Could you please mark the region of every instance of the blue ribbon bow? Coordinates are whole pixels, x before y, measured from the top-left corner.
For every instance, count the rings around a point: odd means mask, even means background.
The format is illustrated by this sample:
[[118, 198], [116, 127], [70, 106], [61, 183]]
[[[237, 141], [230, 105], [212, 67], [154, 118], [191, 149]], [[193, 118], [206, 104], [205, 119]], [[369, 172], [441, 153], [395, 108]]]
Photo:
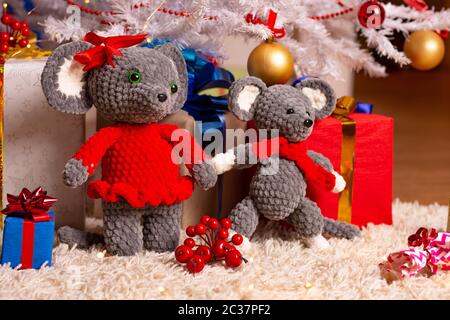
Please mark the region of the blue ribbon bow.
[[187, 64], [188, 76], [188, 95], [187, 100], [183, 108], [186, 111], [198, 121], [202, 121], [202, 136], [210, 129], [215, 129], [220, 130], [224, 137], [226, 127], [224, 114], [228, 109], [227, 95], [217, 97], [200, 93], [205, 90], [215, 88], [228, 89], [234, 81], [234, 77], [230, 71], [217, 67], [193, 49], [189, 48], [181, 50]]

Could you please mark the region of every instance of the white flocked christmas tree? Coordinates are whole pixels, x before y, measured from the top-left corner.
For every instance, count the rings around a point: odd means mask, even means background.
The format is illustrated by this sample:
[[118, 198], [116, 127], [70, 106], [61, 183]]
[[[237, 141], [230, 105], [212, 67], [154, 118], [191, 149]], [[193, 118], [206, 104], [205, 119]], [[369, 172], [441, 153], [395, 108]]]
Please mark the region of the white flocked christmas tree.
[[425, 10], [419, 10], [410, 4], [424, 1], [405, 0], [403, 5], [395, 5], [385, 1], [382, 4], [385, 10], [385, 19], [382, 25], [376, 28], [364, 28], [358, 21], [358, 9], [366, 0], [293, 0], [270, 1], [262, 0], [217, 0], [165, 1], [115, 0], [105, 1], [91, 0], [88, 4], [80, 0], [59, 0], [62, 6], [72, 6], [80, 8], [80, 24], [74, 23], [73, 16], [48, 17], [43, 24], [45, 32], [54, 40], [60, 42], [82, 38], [85, 33], [93, 30], [102, 35], [113, 35], [147, 33], [149, 38], [170, 39], [181, 47], [193, 47], [222, 61], [227, 56], [222, 47], [225, 37], [232, 36], [265, 40], [272, 37], [272, 30], [263, 24], [254, 24], [245, 19], [249, 13], [265, 22], [270, 9], [277, 13], [275, 28], [283, 28], [286, 32], [285, 36], [277, 40], [290, 50], [295, 60], [297, 75], [305, 74], [328, 78], [339, 78], [342, 64], [356, 71], [364, 71], [371, 76], [385, 76], [386, 68], [374, 59], [373, 52], [390, 59], [401, 66], [406, 65], [410, 62], [403, 52], [390, 43], [394, 32], [400, 32], [406, 37], [412, 32], [418, 30], [447, 30], [450, 26], [450, 9], [437, 11], [432, 8]]

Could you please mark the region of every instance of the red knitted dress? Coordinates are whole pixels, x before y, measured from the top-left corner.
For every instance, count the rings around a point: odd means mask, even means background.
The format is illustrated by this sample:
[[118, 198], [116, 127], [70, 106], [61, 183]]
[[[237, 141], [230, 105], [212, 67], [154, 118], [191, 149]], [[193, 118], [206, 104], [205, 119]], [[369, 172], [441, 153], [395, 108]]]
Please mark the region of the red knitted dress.
[[[202, 149], [185, 129], [177, 141], [171, 141], [171, 137], [174, 130], [178, 129], [177, 125], [165, 124], [146, 124], [140, 125], [118, 124], [101, 130], [88, 139], [85, 143], [73, 157], [82, 161], [83, 165], [87, 167], [90, 176], [100, 161], [102, 161], [102, 179], [90, 183], [88, 187], [88, 196], [92, 198], [100, 198], [107, 202], [116, 202], [121, 198], [125, 199], [132, 207], [140, 208], [146, 205], [154, 206], [178, 203], [190, 197], [193, 190], [192, 178], [188, 176], [181, 176], [179, 165], [172, 160], [172, 150], [175, 145], [184, 147], [179, 153], [189, 170], [193, 164], [200, 163], [206, 158]], [[188, 150], [183, 155], [182, 150]]]

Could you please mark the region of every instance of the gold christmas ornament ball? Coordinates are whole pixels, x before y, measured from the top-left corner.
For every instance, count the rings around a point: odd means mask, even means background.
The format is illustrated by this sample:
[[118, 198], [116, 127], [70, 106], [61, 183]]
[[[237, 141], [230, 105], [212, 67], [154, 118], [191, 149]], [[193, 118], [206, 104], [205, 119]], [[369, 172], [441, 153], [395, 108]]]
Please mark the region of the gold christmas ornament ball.
[[264, 81], [267, 86], [278, 84], [284, 84], [289, 81], [294, 71], [294, 60], [288, 49], [282, 45], [272, 40], [268, 40], [257, 46], [249, 55], [247, 63], [247, 68], [249, 75], [257, 77]]
[[415, 69], [422, 70], [429, 70], [434, 68], [440, 64], [444, 57], [445, 53], [445, 45], [443, 40], [435, 31], [414, 31], [405, 42], [404, 47], [404, 51], [407, 57], [411, 60], [411, 64]]

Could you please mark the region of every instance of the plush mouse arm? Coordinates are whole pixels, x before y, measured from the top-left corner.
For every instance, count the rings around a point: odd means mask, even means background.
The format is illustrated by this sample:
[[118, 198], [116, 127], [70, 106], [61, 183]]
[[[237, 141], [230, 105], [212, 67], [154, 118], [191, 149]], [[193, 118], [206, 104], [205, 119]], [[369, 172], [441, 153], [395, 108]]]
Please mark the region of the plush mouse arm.
[[82, 185], [93, 172], [109, 147], [121, 137], [121, 129], [117, 127], [107, 127], [97, 132], [87, 140], [66, 164], [63, 174], [63, 180], [65, 184], [72, 187], [76, 187]]
[[224, 153], [217, 154], [212, 158], [211, 162], [218, 175], [234, 169], [244, 169], [261, 162], [279, 153], [279, 144], [278, 139], [266, 139], [259, 142], [242, 144], [228, 150]]
[[[242, 144], [230, 149], [224, 153], [217, 154], [211, 161], [218, 174], [224, 173], [233, 169], [244, 169], [250, 167], [279, 153], [279, 141], [275, 138], [270, 140], [266, 140], [259, 142]], [[308, 149], [307, 153], [310, 158], [316, 163], [328, 171], [333, 171], [332, 165], [328, 158], [327, 158], [321, 154]]]
[[173, 145], [174, 147], [175, 154], [181, 157], [185, 166], [187, 167], [194, 180], [202, 189], [206, 190], [214, 186], [217, 180], [217, 174], [208, 156], [194, 138], [187, 130], [179, 128], [176, 125], [166, 124], [161, 126], [161, 137]]
[[[286, 139], [282, 138], [273, 138], [250, 144], [240, 145], [221, 154], [216, 155], [211, 161], [217, 173], [221, 174], [235, 168], [241, 168], [261, 162], [274, 156], [279, 156], [294, 161], [302, 172], [314, 183], [332, 192], [337, 193], [342, 191], [345, 187], [345, 181], [333, 168], [329, 160], [323, 155], [310, 150], [306, 150], [302, 143], [288, 143]], [[264, 163], [271, 163], [266, 161]]]
[[333, 193], [338, 193], [344, 190], [346, 185], [346, 183], [343, 177], [333, 169], [333, 165], [331, 163], [329, 159], [322, 154], [314, 151], [312, 150], [308, 150], [307, 153], [310, 158], [318, 165], [330, 172], [335, 176], [335, 184], [333, 189], [332, 190]]
[[322, 167], [328, 171], [333, 171], [333, 167], [329, 159], [322, 154], [312, 150], [308, 150], [307, 153], [308, 155], [314, 162]]

